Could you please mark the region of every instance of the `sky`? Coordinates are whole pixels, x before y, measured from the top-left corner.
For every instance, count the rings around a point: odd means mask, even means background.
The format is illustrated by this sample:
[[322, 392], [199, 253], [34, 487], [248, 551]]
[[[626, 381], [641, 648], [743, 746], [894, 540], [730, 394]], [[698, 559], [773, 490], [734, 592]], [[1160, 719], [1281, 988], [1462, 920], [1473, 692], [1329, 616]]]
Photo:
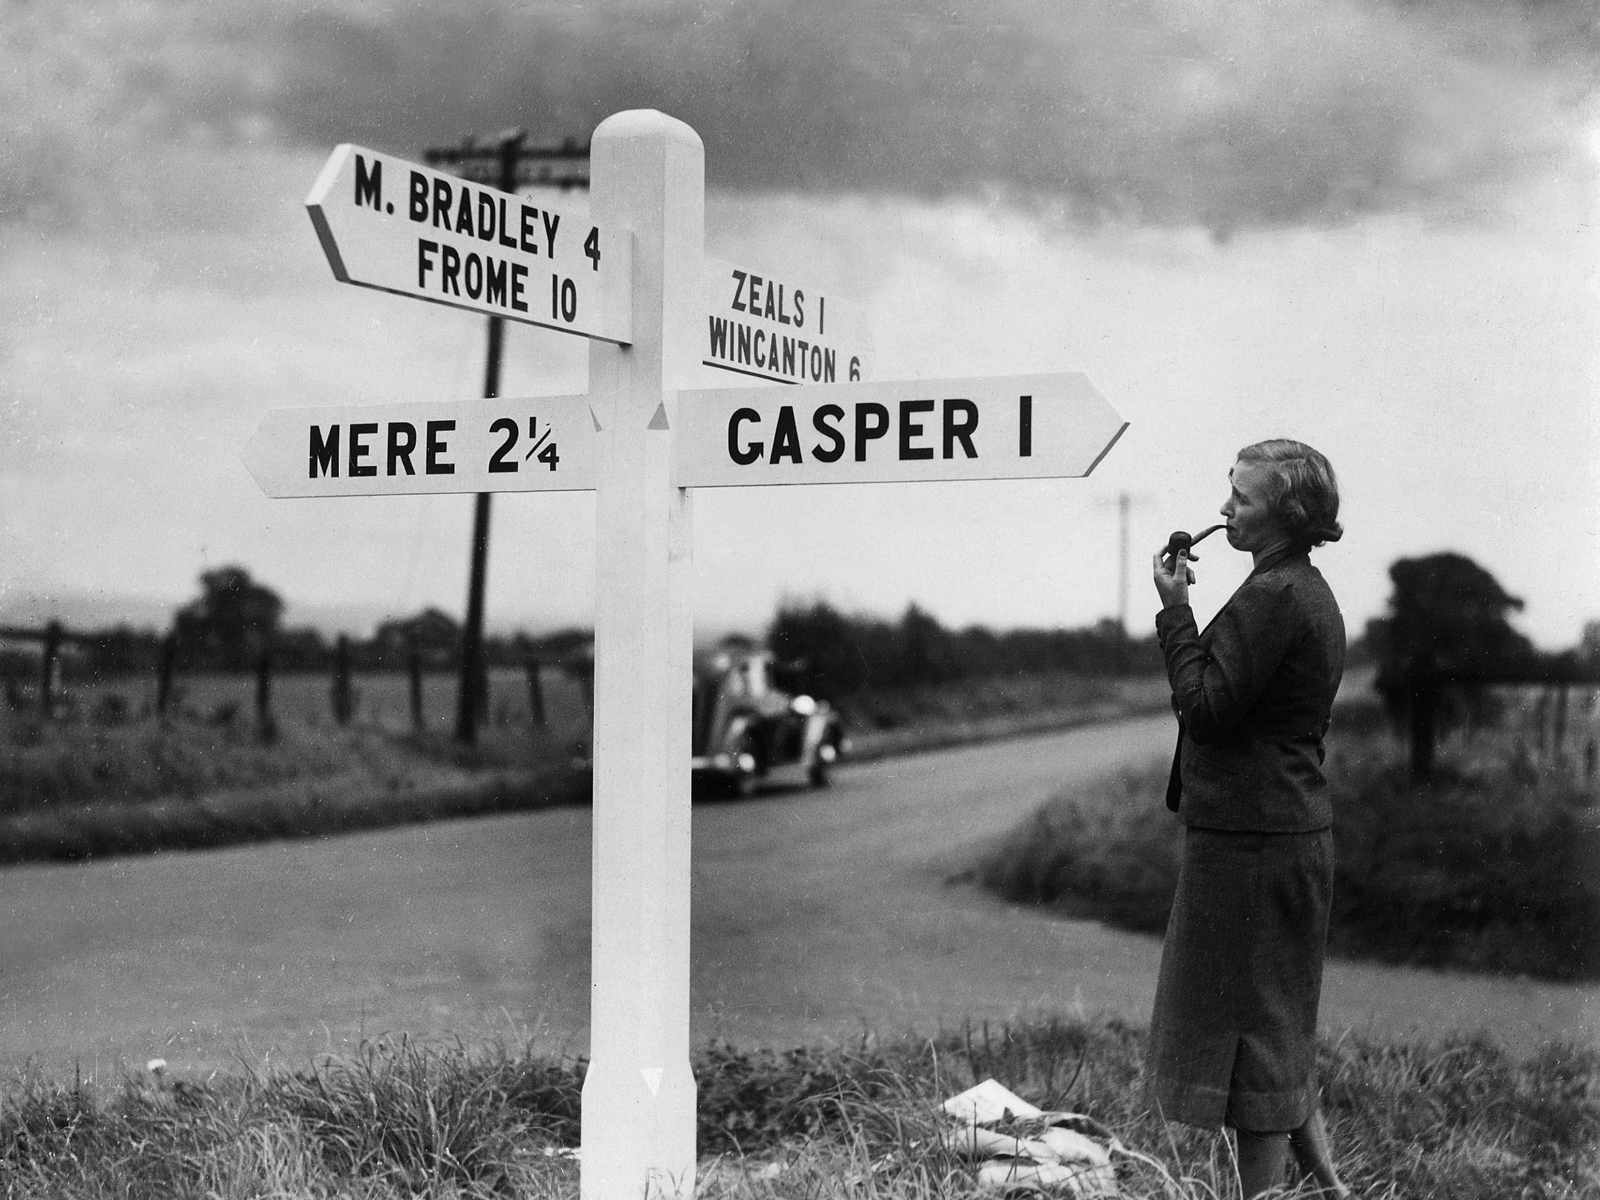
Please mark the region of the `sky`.
[[[1596, 362], [1600, 27], [1590, 5], [1562, 0], [1334, 0], [1307, 6], [1200, 0], [932, 4], [773, 0], [750, 3], [451, 4], [244, 0], [17, 0], [0, 11], [0, 620], [165, 623], [205, 570], [236, 562], [287, 600], [287, 621], [364, 634], [383, 617], [465, 609], [470, 497], [267, 500], [241, 464], [240, 450], [267, 410], [310, 405], [473, 398], [482, 386], [483, 318], [335, 282], [304, 210], [304, 196], [335, 143], [353, 141], [415, 160], [424, 148], [520, 125], [537, 141], [586, 136], [610, 112], [655, 107], [691, 124], [706, 144], [707, 253], [800, 274], [863, 304], [880, 380], [1082, 370], [1130, 425], [1089, 479], [708, 490], [695, 496], [695, 606], [701, 630], [761, 630], [779, 604], [824, 599], [844, 610], [893, 617], [914, 602], [949, 626], [1080, 626], [1119, 613], [1119, 495], [1130, 509], [1129, 627], [1147, 631], [1157, 604], [1147, 563], [1168, 532], [1212, 524], [1237, 449], [1265, 437], [1294, 436], [1326, 452], [1339, 476], [1345, 539], [1315, 552], [1354, 633], [1385, 609], [1393, 560], [1447, 550], [1471, 556], [1525, 603], [1516, 623], [1543, 648], [1569, 647], [1600, 613], [1600, 375]], [[538, 630], [591, 620], [595, 547], [591, 494], [496, 496], [486, 612], [490, 628]], [[507, 338], [503, 395], [584, 392], [588, 350], [582, 339], [514, 325]], [[1248, 559], [1215, 540], [1200, 549], [1194, 604], [1204, 620], [1248, 572]]]

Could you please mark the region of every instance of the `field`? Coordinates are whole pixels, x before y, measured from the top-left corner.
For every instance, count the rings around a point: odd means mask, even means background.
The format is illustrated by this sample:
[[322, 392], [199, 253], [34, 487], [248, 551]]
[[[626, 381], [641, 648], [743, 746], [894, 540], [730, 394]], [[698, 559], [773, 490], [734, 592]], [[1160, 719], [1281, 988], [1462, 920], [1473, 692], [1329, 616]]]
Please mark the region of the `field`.
[[[217, 673], [176, 676], [172, 704], [197, 719], [218, 723], [254, 715], [255, 677]], [[408, 676], [402, 672], [356, 672], [352, 672], [357, 723], [397, 735], [412, 732]], [[134, 676], [100, 681], [68, 681], [66, 693], [73, 714], [86, 718], [119, 710], [132, 719], [155, 711], [156, 683], [152, 676]], [[271, 708], [278, 721], [314, 728], [333, 724], [330, 675], [325, 672], [283, 672], [272, 677]], [[560, 670], [545, 668], [539, 672], [547, 722], [553, 735], [575, 735], [587, 729], [587, 710], [579, 682]], [[490, 670], [486, 732], [528, 725], [531, 720], [527, 676], [520, 668], [497, 668]], [[458, 676], [453, 672], [428, 672], [423, 675], [423, 711], [427, 729], [447, 734], [454, 726]]]

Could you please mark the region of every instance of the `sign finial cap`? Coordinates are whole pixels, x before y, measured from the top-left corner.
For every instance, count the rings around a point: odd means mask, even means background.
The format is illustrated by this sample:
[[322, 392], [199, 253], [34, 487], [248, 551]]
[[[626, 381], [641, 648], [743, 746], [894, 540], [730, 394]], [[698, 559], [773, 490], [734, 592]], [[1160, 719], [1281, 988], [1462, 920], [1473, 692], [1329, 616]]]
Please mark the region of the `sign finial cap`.
[[669, 138], [695, 147], [703, 151], [703, 143], [698, 133], [687, 123], [654, 109], [623, 110], [606, 118], [596, 127], [591, 140], [591, 147], [595, 141], [652, 136]]

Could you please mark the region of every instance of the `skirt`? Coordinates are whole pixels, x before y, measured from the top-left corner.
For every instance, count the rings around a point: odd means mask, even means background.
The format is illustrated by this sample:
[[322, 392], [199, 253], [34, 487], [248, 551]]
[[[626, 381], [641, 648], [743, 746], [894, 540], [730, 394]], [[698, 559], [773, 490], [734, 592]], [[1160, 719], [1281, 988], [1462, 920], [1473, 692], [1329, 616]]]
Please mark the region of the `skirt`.
[[1316, 1105], [1315, 1059], [1318, 1010], [1333, 879], [1332, 831], [1301, 833], [1228, 832], [1188, 827], [1173, 909], [1167, 925], [1151, 1025], [1146, 1095], [1163, 1118], [1214, 1130], [1225, 1124], [1256, 1133], [1292, 1130], [1307, 1121]]

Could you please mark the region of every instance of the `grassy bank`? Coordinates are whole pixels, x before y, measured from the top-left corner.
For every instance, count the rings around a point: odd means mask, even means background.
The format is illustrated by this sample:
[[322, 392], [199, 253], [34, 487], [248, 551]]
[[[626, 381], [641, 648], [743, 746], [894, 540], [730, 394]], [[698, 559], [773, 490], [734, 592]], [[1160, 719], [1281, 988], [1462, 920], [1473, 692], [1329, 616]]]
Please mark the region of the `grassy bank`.
[[150, 716], [134, 720], [45, 720], [11, 712], [0, 725], [0, 816], [93, 803], [138, 803], [154, 799], [190, 798], [225, 789], [267, 788], [299, 779], [380, 770], [385, 749], [382, 740], [294, 723], [265, 732], [237, 716], [209, 720], [182, 713], [166, 720]]
[[863, 690], [840, 704], [852, 745], [852, 757], [858, 761], [1024, 735], [1143, 714], [1169, 711], [1170, 690], [1163, 676], [1137, 676], [1124, 679], [1050, 673], [964, 680], [943, 685], [892, 691]]
[[[195, 1081], [141, 1072], [110, 1087], [16, 1079], [0, 1104], [0, 1195], [22, 1198], [343, 1197], [574, 1196], [582, 1064], [499, 1045], [476, 1050], [378, 1041], [353, 1059], [328, 1058], [300, 1071], [251, 1070]], [[715, 1197], [923, 1197], [976, 1195], [973, 1167], [941, 1146], [938, 1101], [990, 1076], [1041, 1108], [1074, 1110], [1103, 1143], [1115, 1138], [1118, 1180], [1128, 1197], [1208, 1198], [1229, 1195], [1230, 1152], [1223, 1138], [1153, 1120], [1139, 1097], [1143, 1034], [1118, 1024], [1049, 1021], [920, 1039], [863, 1039], [853, 1046], [752, 1051], [714, 1043], [698, 1051], [700, 1195]], [[1448, 1196], [1459, 1200], [1594, 1196], [1600, 1180], [1600, 1055], [1557, 1047], [1520, 1062], [1485, 1041], [1385, 1044], [1346, 1040], [1320, 1048], [1325, 1107], [1342, 1171], [1364, 1198]]]
[[[0, 713], [0, 864], [215, 846], [272, 838], [310, 836], [429, 820], [588, 802], [589, 772], [574, 762], [576, 720], [570, 696], [543, 731], [522, 719], [486, 724], [477, 749], [463, 750], [442, 731], [419, 736], [395, 731], [393, 722], [359, 720], [348, 727], [288, 717], [263, 730], [231, 700], [158, 718], [148, 713], [104, 719], [89, 715], [46, 722], [26, 714]], [[1067, 727], [1155, 709], [1164, 704], [1165, 684], [1159, 680], [1111, 681], [1068, 676], [1035, 676], [862, 696], [848, 717], [857, 760]]]
[[588, 773], [574, 769], [568, 747], [531, 729], [487, 735], [480, 750], [464, 751], [442, 736], [397, 735], [374, 727], [283, 723], [267, 733], [238, 716], [218, 721], [181, 713], [165, 720], [149, 716], [108, 726], [94, 721], [43, 721], [11, 715], [0, 735], [0, 863], [76, 859], [168, 849], [194, 849], [274, 838], [308, 836], [459, 816], [579, 803], [588, 797]]
[[[1446, 744], [1433, 779], [1420, 785], [1409, 778], [1405, 747], [1369, 716], [1337, 722], [1326, 767], [1332, 792], [1337, 865], [1330, 942], [1332, 952], [1387, 961], [1452, 966], [1565, 979], [1600, 977], [1600, 829], [1593, 790], [1567, 762], [1533, 756], [1516, 737], [1485, 731]], [[1054, 904], [1134, 930], [1159, 933], [1165, 927], [1181, 854], [1181, 827], [1163, 808], [1169, 761], [1164, 757], [1125, 775], [1055, 797], [988, 852], [977, 870], [981, 882], [1012, 900]]]

